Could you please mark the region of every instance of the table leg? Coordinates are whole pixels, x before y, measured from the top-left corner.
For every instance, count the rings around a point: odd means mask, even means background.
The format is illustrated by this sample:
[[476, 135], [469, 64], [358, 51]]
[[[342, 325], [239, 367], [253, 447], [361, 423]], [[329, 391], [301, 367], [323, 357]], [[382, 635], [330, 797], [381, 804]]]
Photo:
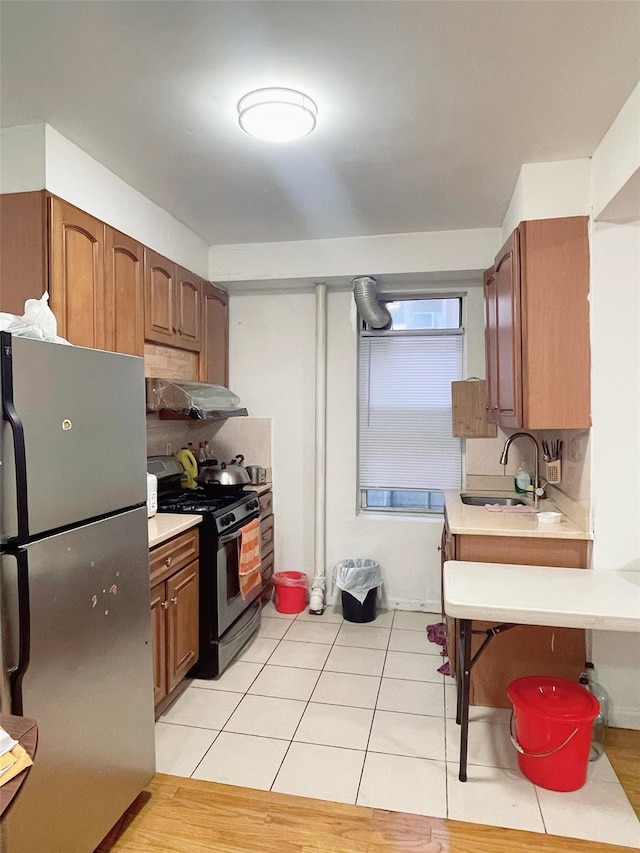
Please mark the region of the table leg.
[[469, 702], [472, 634], [471, 627], [471, 620], [460, 620], [460, 631], [459, 635], [460, 645], [458, 655], [458, 664], [462, 663], [461, 684], [462, 688], [459, 695], [460, 731], [459, 781], [467, 782], [468, 725], [469, 721]]
[[455, 623], [456, 645], [455, 657], [456, 699], [456, 724], [461, 725], [462, 699], [462, 650], [461, 627], [461, 620], [456, 619]]

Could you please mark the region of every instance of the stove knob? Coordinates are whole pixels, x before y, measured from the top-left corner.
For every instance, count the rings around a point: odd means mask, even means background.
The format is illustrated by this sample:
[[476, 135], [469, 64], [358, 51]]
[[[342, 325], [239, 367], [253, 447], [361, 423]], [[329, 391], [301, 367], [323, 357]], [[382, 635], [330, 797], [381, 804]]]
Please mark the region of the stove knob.
[[248, 504], [248, 508], [249, 510], [253, 510], [259, 507], [259, 501], [257, 500], [253, 500]]
[[228, 521], [228, 523], [232, 523], [235, 522], [236, 518], [234, 514], [233, 513], [229, 513], [227, 517]]

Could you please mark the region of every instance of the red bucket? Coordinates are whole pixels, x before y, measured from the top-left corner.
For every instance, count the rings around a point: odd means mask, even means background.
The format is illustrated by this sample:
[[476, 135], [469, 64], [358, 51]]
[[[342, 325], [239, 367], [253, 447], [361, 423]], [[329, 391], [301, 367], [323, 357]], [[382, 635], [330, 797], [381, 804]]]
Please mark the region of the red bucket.
[[275, 592], [274, 601], [275, 607], [278, 612], [290, 614], [302, 612], [305, 608], [307, 601], [308, 579], [306, 574], [294, 571], [274, 573], [274, 586]]
[[593, 722], [599, 711], [599, 703], [595, 696], [578, 684], [564, 679], [544, 676], [529, 676], [513, 680], [506, 691], [513, 706], [511, 740], [518, 752], [518, 763], [523, 774], [534, 783], [549, 790], [566, 792], [580, 789], [586, 782]]

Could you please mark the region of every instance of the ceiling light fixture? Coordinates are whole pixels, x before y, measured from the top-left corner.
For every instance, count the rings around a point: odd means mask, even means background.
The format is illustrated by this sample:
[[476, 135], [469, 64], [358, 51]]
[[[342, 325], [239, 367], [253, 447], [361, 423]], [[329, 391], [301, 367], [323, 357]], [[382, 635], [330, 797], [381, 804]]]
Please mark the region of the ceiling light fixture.
[[292, 89], [274, 87], [255, 90], [242, 97], [237, 105], [239, 125], [247, 134], [267, 141], [284, 142], [302, 138], [312, 132], [316, 125], [317, 107], [314, 101], [303, 93]]

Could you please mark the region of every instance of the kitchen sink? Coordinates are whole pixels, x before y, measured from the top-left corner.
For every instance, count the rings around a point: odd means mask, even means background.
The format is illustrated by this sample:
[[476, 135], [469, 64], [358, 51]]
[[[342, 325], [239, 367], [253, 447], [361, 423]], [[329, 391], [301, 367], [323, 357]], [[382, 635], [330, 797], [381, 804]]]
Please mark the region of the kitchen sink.
[[518, 498], [491, 496], [467, 495], [469, 494], [460, 496], [462, 503], [475, 506], [483, 506], [487, 504], [495, 504], [509, 506], [525, 505], [525, 501]]

